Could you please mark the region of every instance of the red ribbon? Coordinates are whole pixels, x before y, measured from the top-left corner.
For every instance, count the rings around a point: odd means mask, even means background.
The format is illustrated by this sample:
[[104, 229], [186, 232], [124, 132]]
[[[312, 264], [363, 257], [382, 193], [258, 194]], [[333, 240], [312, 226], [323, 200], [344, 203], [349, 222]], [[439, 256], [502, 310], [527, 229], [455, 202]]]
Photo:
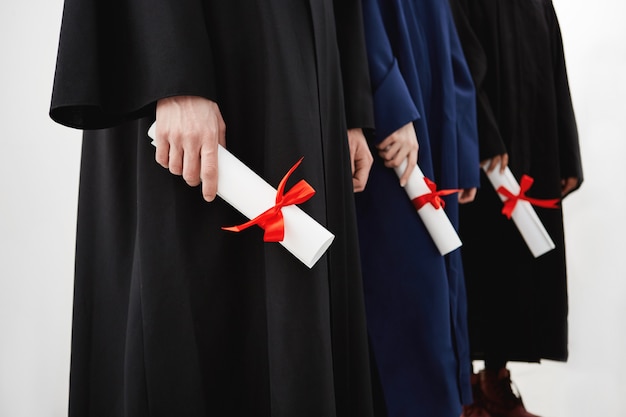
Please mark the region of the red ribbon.
[[303, 158], [301, 158], [287, 173], [282, 179], [278, 187], [275, 201], [275, 205], [248, 222], [235, 226], [221, 228], [224, 230], [236, 232], [242, 231], [254, 225], [257, 225], [264, 229], [264, 242], [281, 242], [284, 238], [284, 221], [281, 209], [286, 206], [303, 203], [309, 199], [315, 194], [315, 190], [304, 180], [301, 180], [296, 184], [284, 195], [284, 189], [287, 181], [290, 176], [300, 164]]
[[444, 208], [445, 206], [445, 201], [440, 197], [443, 196], [449, 195], [460, 192], [462, 190], [458, 189], [453, 189], [441, 190], [437, 191], [437, 188], [435, 183], [426, 177], [424, 177], [424, 180], [431, 192], [417, 197], [412, 200], [414, 207], [418, 210], [427, 204], [431, 204], [435, 209]]
[[532, 205], [545, 208], [558, 208], [559, 199], [536, 199], [528, 197], [525, 193], [529, 190], [535, 180], [527, 175], [522, 175], [520, 183], [520, 192], [516, 195], [503, 186], [500, 186], [496, 191], [507, 198], [504, 202], [504, 206], [501, 212], [509, 219], [510, 219], [518, 201], [522, 200], [530, 202]]

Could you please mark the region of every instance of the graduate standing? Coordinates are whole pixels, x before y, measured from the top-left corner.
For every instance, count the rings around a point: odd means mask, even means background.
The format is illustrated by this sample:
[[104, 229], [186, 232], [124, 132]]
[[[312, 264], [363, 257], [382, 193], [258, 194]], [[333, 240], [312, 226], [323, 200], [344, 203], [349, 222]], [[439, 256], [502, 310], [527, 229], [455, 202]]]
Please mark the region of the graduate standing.
[[356, 196], [368, 326], [374, 366], [380, 378], [379, 414], [391, 417], [459, 417], [462, 403], [471, 402], [469, 382], [469, 359], [464, 282], [460, 254], [458, 250], [445, 257], [441, 256], [402, 186], [409, 175], [398, 178], [393, 168], [406, 160], [412, 168], [417, 162], [426, 176], [436, 182], [439, 189], [464, 189], [461, 194], [445, 197], [445, 210], [454, 224], [458, 223], [458, 199], [470, 202], [479, 180], [478, 150], [474, 90], [470, 74], [465, 63], [448, 4], [437, 0], [404, 0], [398, 1], [364, 0], [363, 7], [369, 65], [374, 95], [376, 130], [371, 142], [375, 159], [366, 190]]
[[[550, 0], [452, 0], [460, 37], [476, 83], [478, 98], [481, 161], [507, 164], [518, 180], [526, 173], [535, 181], [526, 195], [540, 199], [562, 198], [579, 187], [583, 179], [576, 123], [570, 95], [562, 42], [557, 16]], [[501, 214], [502, 202], [484, 175], [475, 203], [461, 208], [461, 236], [464, 243], [463, 256], [468, 293], [470, 342], [473, 359], [485, 360], [485, 369], [473, 378], [477, 401], [465, 411], [466, 417], [480, 412], [493, 417], [530, 417], [520, 398], [512, 393], [507, 361], [539, 362], [543, 359], [566, 361], [568, 356], [567, 337], [567, 284], [562, 209], [534, 208], [557, 247], [538, 258], [533, 257], [514, 224]]]
[[[71, 417], [207, 417], [212, 416], [337, 417], [372, 416], [368, 352], [360, 272], [350, 155], [354, 154], [356, 188], [362, 188], [371, 157], [360, 128], [374, 125], [359, 0], [265, 0], [261, 1], [219, 0], [96, 1], [66, 0], [50, 115], [57, 122], [84, 130], [79, 202], [69, 409]], [[274, 187], [299, 158], [305, 157], [286, 189], [303, 177], [317, 193], [300, 207], [337, 236], [326, 255], [310, 270], [277, 243], [263, 243], [263, 230], [256, 228], [237, 234], [220, 230], [248, 220], [216, 196], [216, 155], [218, 141]], [[157, 117], [156, 153], [146, 132]]]

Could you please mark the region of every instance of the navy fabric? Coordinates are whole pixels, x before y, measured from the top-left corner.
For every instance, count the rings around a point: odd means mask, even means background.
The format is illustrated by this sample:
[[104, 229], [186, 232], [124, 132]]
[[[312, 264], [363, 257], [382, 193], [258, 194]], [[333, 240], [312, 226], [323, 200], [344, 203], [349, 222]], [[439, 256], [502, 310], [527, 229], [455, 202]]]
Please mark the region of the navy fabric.
[[[439, 253], [393, 170], [385, 167], [381, 158], [376, 156], [366, 191], [357, 195], [357, 207], [369, 336], [389, 417], [412, 416], [458, 417], [463, 403], [471, 402], [469, 379], [470, 368], [464, 280], [459, 249], [444, 257]], [[439, 189], [476, 187], [479, 182], [479, 166], [474, 88], [455, 29], [448, 3], [435, 0], [397, 0], [391, 1], [363, 0], [364, 18], [370, 73], [374, 93], [376, 134], [371, 140], [373, 146], [407, 123], [414, 122], [419, 144], [418, 164], [426, 176], [436, 182]], [[458, 209], [457, 196], [446, 197], [446, 212], [454, 224], [458, 227]]]

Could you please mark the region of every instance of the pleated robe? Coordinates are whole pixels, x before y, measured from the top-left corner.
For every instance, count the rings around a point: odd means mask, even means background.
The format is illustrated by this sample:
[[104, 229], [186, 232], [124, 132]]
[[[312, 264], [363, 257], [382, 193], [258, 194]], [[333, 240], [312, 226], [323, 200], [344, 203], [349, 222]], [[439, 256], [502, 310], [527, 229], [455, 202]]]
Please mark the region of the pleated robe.
[[[359, 1], [301, 0], [227, 1], [175, 0], [142, 1], [66, 0], [50, 114], [55, 121], [84, 130], [79, 199], [69, 408], [71, 417], [344, 416], [372, 416], [368, 353], [354, 205], [346, 130], [350, 127], [372, 127], [373, 117]], [[304, 158], [286, 189], [303, 177], [317, 193], [300, 207], [336, 235], [328, 253], [310, 270], [277, 243], [264, 243], [260, 227], [236, 234], [220, 229], [248, 220], [223, 201], [204, 202], [199, 187], [192, 187], [154, 162], [154, 149], [146, 133], [153, 120], [156, 99], [179, 95], [199, 95], [218, 102], [227, 127], [227, 148], [274, 187], [300, 156]]]
[[[466, 56], [475, 79], [479, 100], [479, 136], [481, 160], [507, 152], [509, 156], [509, 167], [518, 180], [526, 173], [535, 181], [526, 195], [539, 199], [559, 199], [561, 192], [561, 178], [576, 177], [582, 184], [583, 174], [576, 121], [570, 93], [561, 33], [556, 13], [550, 0], [451, 0]], [[562, 209], [534, 208], [557, 248], [537, 258], [533, 257], [513, 222], [501, 214], [502, 202], [484, 174], [481, 178], [481, 188], [474, 204], [461, 207], [461, 237], [464, 242], [463, 255], [468, 296], [469, 324], [472, 358], [483, 359], [487, 356], [499, 360], [535, 362], [545, 359], [564, 361], [568, 359], [568, 312], [567, 277]]]
[[[363, 0], [368, 55], [374, 98], [376, 133], [371, 142], [375, 160], [366, 190], [356, 196], [368, 326], [373, 360], [380, 384], [375, 393], [382, 394], [378, 413], [392, 417], [459, 417], [462, 403], [472, 402], [469, 384], [469, 353], [466, 318], [466, 302], [461, 256], [458, 250], [442, 257], [393, 170], [385, 167], [373, 146], [404, 125], [413, 121], [419, 143], [418, 164], [427, 177], [436, 182], [439, 189], [471, 188], [478, 185], [479, 168], [474, 89], [447, 3], [436, 0], [401, 0], [395, 1]], [[454, 225], [458, 227], [458, 210], [457, 195], [445, 197], [445, 210]]]

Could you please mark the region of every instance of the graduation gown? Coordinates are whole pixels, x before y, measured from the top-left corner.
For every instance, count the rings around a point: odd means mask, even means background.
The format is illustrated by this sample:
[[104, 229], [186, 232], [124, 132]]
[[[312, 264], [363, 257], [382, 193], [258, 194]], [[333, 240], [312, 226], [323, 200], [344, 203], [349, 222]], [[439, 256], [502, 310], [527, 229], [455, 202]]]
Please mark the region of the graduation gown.
[[[524, 173], [535, 179], [528, 196], [541, 199], [560, 198], [561, 179], [571, 177], [583, 178], [576, 123], [571, 100], [559, 24], [551, 0], [452, 0], [456, 21], [465, 52], [476, 82], [478, 95], [480, 151], [482, 160], [507, 152], [509, 156], [509, 167], [518, 180]], [[476, 201], [461, 208], [461, 237], [464, 243], [462, 250], [468, 294], [470, 335], [472, 354], [475, 359], [483, 359], [485, 355], [500, 359], [536, 362], [543, 358], [563, 361], [567, 359], [567, 316], [568, 310], [565, 253], [562, 210], [534, 207], [557, 248], [534, 259], [513, 223], [500, 213], [502, 203], [484, 174]]]
[[[373, 356], [388, 416], [408, 416], [459, 417], [462, 402], [472, 402], [469, 390], [469, 353], [466, 320], [465, 293], [460, 254], [458, 250], [445, 257], [441, 256], [393, 170], [386, 167], [374, 148], [375, 159], [366, 190], [356, 196], [368, 327]], [[373, 146], [407, 123], [414, 122], [419, 144], [418, 163], [425, 175], [437, 183], [439, 189], [471, 188], [478, 185], [478, 151], [474, 89], [447, 3], [436, 0], [401, 0], [397, 1], [363, 0], [366, 40], [374, 98], [376, 134], [371, 140]], [[446, 198], [446, 212], [454, 224], [458, 225], [458, 203], [455, 195]]]
[[[82, 417], [331, 416], [371, 416], [371, 402], [368, 352], [346, 128], [374, 125], [359, 1], [304, 0], [224, 1], [205, 0], [109, 1], [66, 0], [50, 114], [58, 122], [84, 130], [79, 200], [70, 392], [70, 416]], [[146, 133], [154, 118], [155, 100], [174, 95], [199, 95], [217, 101], [227, 126], [227, 148], [274, 187], [299, 157], [305, 157], [286, 189], [303, 177], [316, 189], [316, 195], [300, 207], [337, 236], [327, 254], [310, 270], [277, 243], [264, 243], [260, 227], [236, 234], [220, 229], [248, 220], [221, 200], [205, 203], [198, 187], [193, 188], [155, 163], [154, 150]]]

